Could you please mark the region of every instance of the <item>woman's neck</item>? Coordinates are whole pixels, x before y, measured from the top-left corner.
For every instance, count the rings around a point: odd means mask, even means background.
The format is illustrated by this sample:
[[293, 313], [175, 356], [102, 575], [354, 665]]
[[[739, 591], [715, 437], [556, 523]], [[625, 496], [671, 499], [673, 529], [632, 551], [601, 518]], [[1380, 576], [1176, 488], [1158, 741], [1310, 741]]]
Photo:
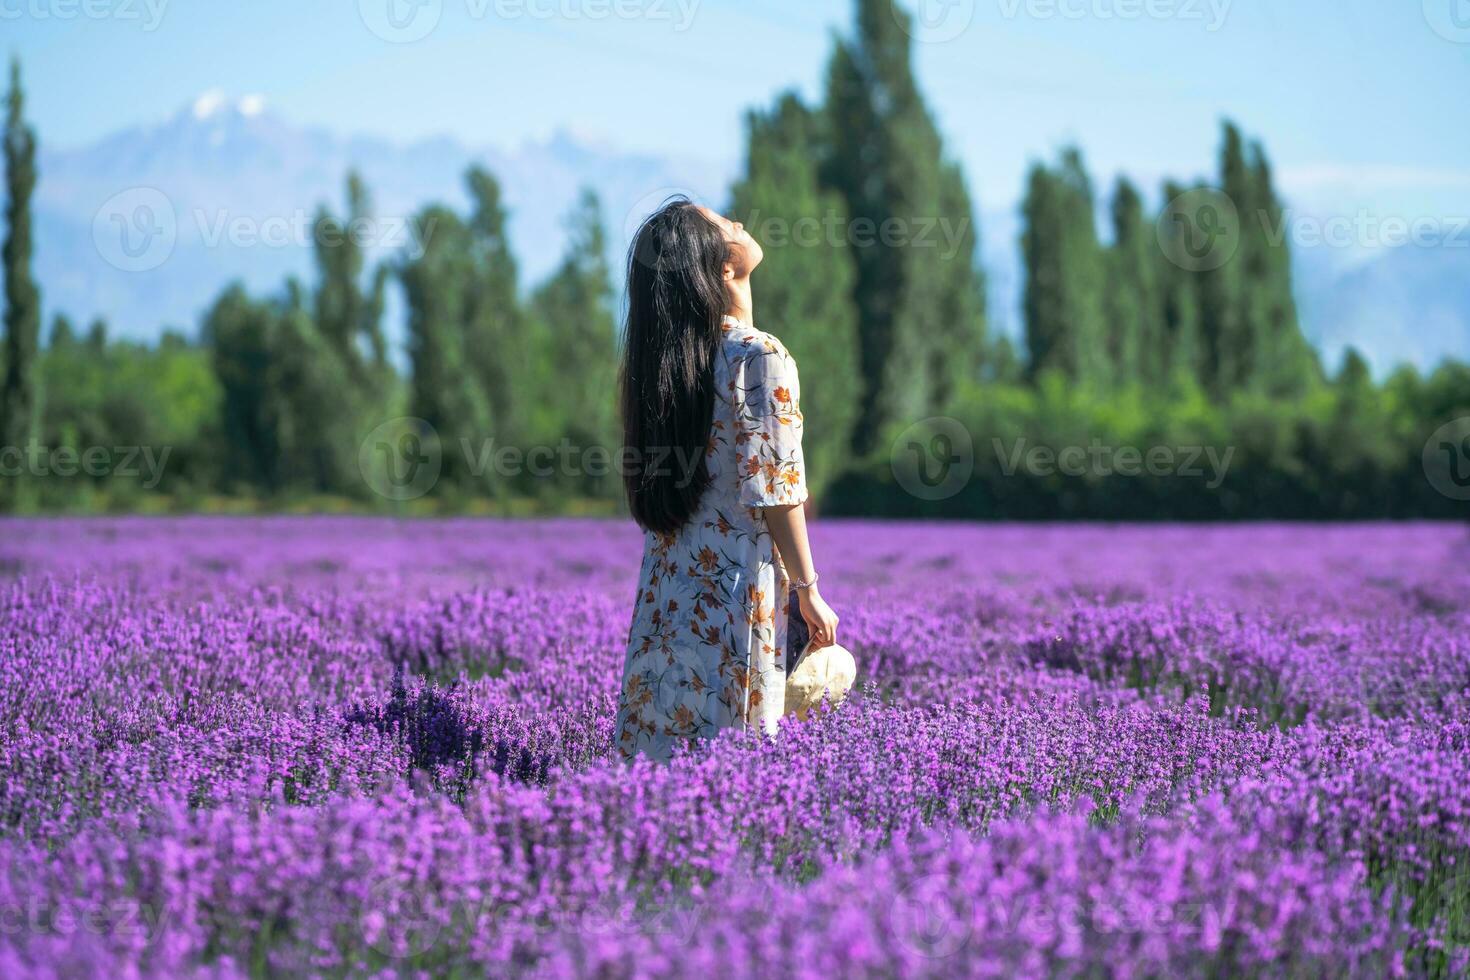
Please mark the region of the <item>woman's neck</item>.
[[727, 315], [736, 318], [749, 325], [754, 326], [753, 313], [753, 303], [750, 280], [740, 281], [731, 281], [727, 283], [728, 300]]

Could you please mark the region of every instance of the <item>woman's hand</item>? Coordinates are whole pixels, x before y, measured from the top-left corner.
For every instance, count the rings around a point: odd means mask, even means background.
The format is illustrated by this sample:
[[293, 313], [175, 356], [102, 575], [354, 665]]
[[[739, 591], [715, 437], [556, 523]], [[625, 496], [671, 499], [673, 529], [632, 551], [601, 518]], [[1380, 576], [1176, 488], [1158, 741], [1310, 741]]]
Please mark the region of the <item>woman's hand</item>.
[[820, 595], [815, 585], [808, 588], [797, 590], [799, 610], [809, 629], [812, 637], [811, 644], [813, 649], [834, 645], [836, 641], [836, 632], [839, 620], [836, 614]]

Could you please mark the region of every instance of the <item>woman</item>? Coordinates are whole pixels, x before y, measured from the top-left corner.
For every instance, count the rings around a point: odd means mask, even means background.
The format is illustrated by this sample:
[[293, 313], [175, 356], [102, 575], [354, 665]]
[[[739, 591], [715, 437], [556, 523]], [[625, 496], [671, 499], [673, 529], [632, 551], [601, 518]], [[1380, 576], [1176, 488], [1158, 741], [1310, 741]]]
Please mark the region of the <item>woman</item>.
[[838, 618], [820, 595], [801, 504], [807, 499], [796, 365], [779, 341], [753, 327], [751, 275], [764, 256], [761, 247], [740, 225], [680, 197], [666, 205], [643, 224], [630, 249], [621, 391], [626, 492], [634, 518], [645, 531], [645, 550], [629, 640], [615, 735], [621, 755], [667, 759], [675, 743], [733, 727], [775, 732], [784, 708], [787, 590], [796, 589], [801, 614], [817, 647], [835, 644]]

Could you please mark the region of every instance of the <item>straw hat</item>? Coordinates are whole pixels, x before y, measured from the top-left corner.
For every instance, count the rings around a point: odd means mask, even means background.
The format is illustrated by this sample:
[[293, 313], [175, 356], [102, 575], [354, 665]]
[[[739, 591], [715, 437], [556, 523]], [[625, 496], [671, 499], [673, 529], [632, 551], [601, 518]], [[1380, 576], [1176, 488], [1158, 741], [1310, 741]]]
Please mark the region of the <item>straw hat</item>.
[[847, 649], [838, 644], [815, 649], [808, 646], [799, 659], [797, 665], [787, 676], [784, 713], [804, 720], [810, 710], [827, 697], [835, 704], [843, 700], [853, 685], [856, 674], [855, 658]]

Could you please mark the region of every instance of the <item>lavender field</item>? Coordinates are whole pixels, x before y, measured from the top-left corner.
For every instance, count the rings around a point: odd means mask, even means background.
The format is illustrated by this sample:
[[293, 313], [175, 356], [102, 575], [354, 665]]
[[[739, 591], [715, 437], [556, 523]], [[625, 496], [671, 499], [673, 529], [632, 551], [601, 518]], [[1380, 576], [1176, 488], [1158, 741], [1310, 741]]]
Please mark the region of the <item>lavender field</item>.
[[850, 701], [768, 739], [731, 733], [664, 766], [616, 761], [611, 732], [641, 538], [621, 523], [144, 518], [0, 523], [0, 976], [1066, 976], [1465, 976], [1470, 957], [1470, 529], [1457, 525], [1102, 528], [818, 523], [813, 547], [863, 686]]

